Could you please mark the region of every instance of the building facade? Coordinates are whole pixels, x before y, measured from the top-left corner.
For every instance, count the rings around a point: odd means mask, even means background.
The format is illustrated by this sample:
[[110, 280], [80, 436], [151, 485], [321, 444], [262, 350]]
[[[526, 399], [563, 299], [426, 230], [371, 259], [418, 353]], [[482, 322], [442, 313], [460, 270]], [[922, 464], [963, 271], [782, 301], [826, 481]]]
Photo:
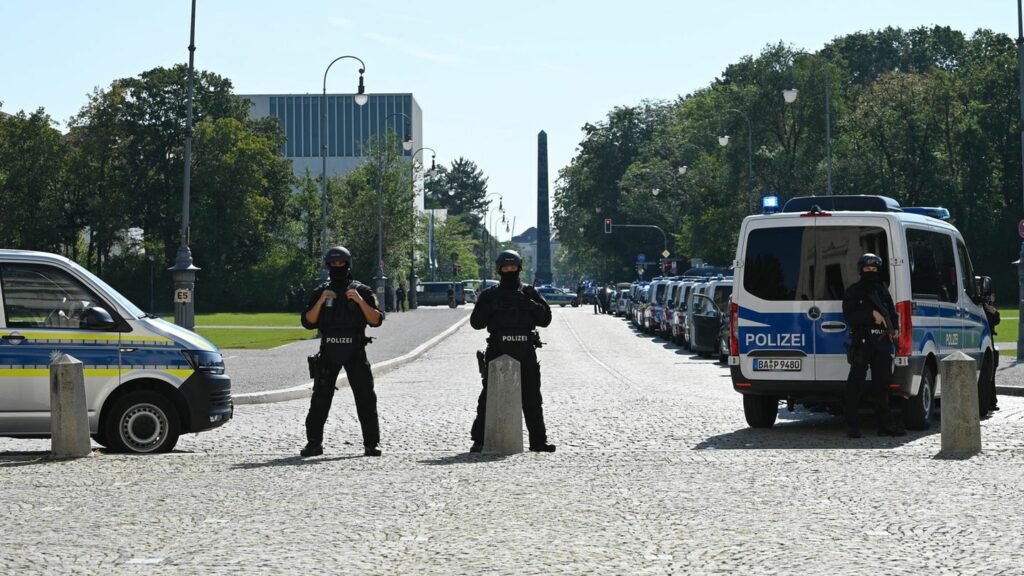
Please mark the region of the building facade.
[[[282, 146], [282, 153], [292, 160], [294, 173], [301, 177], [308, 171], [311, 176], [319, 178], [322, 168], [321, 143], [326, 146], [326, 173], [329, 178], [347, 173], [366, 161], [364, 153], [372, 138], [381, 138], [391, 130], [403, 141], [411, 130], [413, 146], [410, 151], [401, 150], [402, 155], [412, 161], [412, 152], [423, 146], [422, 111], [411, 93], [395, 94], [370, 94], [365, 106], [356, 105], [352, 94], [302, 95], [288, 94], [238, 95], [251, 102], [250, 117], [256, 119], [270, 116], [278, 118], [287, 141]], [[422, 187], [417, 187], [416, 208], [423, 210]], [[410, 118], [410, 123], [399, 114], [404, 114]], [[419, 161], [422, 152], [416, 155]]]

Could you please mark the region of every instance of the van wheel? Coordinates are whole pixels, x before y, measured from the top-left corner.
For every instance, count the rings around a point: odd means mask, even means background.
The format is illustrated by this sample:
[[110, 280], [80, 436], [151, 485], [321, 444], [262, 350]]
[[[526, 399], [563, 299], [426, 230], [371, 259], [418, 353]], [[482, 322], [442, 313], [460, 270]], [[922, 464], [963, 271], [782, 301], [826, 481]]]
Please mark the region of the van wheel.
[[771, 428], [775, 423], [778, 413], [778, 399], [770, 396], [744, 395], [743, 398], [744, 414], [748, 425], [754, 428]]
[[176, 444], [179, 434], [179, 417], [170, 401], [158, 393], [145, 390], [130, 393], [116, 400], [105, 417], [104, 432], [108, 448], [116, 452], [143, 453], [165, 453], [171, 451]]
[[984, 418], [990, 410], [994, 402], [995, 396], [995, 392], [993, 368], [993, 364], [991, 356], [986, 354], [983, 360], [978, 383], [979, 407], [979, 414], [980, 418]]
[[918, 395], [907, 399], [904, 420], [907, 428], [915, 430], [928, 430], [931, 426], [934, 413], [934, 376], [931, 369], [926, 366], [921, 378], [921, 383]]

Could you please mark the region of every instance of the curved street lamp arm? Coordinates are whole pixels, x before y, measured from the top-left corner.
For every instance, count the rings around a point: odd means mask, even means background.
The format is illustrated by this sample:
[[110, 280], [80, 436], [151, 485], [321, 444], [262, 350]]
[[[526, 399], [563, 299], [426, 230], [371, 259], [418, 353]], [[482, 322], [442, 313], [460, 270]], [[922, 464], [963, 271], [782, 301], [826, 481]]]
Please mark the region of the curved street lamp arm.
[[359, 85], [359, 93], [363, 93], [363, 80], [362, 76], [365, 72], [365, 64], [361, 59], [356, 56], [346, 55], [334, 59], [327, 67], [325, 70], [323, 81], [323, 90], [326, 94], [326, 81], [329, 70], [337, 61], [344, 59], [352, 59], [358, 61], [360, 64], [359, 72], [360, 76]]

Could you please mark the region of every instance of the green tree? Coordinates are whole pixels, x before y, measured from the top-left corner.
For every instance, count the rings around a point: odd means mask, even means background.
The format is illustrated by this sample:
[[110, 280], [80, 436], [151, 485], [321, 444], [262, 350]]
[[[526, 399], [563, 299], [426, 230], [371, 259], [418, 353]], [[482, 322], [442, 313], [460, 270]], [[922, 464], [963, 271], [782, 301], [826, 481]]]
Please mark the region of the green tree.
[[75, 245], [76, 236], [70, 213], [80, 208], [70, 204], [62, 185], [65, 152], [60, 133], [52, 127], [53, 121], [42, 108], [30, 114], [0, 115], [0, 214], [0, 244], [7, 247], [61, 252], [64, 247]]

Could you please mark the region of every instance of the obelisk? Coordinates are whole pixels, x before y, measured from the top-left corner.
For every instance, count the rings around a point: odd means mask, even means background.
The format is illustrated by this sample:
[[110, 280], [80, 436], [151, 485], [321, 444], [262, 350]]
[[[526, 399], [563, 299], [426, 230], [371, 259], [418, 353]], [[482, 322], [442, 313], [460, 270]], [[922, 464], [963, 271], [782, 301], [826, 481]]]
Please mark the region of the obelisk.
[[551, 235], [549, 219], [548, 163], [547, 152], [547, 139], [546, 134], [543, 130], [538, 133], [538, 189], [537, 200], [538, 204], [537, 221], [537, 232], [536, 273], [534, 281], [535, 285], [552, 284], [550, 241]]

